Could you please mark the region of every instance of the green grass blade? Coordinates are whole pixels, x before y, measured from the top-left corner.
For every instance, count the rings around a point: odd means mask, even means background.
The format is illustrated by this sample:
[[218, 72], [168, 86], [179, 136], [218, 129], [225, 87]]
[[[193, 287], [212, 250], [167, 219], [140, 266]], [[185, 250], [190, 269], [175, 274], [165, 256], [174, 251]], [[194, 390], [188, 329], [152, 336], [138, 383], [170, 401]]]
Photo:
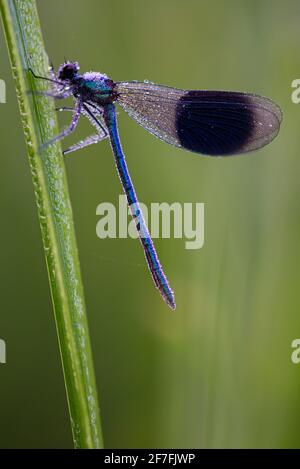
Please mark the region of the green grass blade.
[[28, 153], [39, 217], [53, 303], [64, 374], [75, 448], [99, 448], [103, 446], [100, 420], [84, 297], [70, 201], [65, 171], [60, 145], [56, 144], [40, 152], [40, 144], [52, 138], [58, 131], [54, 106], [51, 99], [30, 94], [28, 90], [46, 89], [47, 83], [42, 80], [34, 80], [28, 70], [31, 66], [35, 73], [44, 76], [48, 75], [48, 59], [45, 53], [35, 0], [0, 0], [1, 13], [19, 104]]

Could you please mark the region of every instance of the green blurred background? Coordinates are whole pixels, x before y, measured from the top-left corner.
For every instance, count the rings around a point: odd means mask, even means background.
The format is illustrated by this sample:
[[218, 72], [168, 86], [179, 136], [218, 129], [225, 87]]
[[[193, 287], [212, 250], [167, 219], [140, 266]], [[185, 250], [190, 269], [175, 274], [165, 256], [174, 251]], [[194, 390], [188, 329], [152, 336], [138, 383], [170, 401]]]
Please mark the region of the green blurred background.
[[[279, 1], [219, 0], [127, 0], [37, 1], [47, 52], [56, 66], [66, 58], [80, 61], [82, 71], [92, 69], [106, 73], [115, 80], [148, 80], [176, 87], [243, 90], [269, 96], [282, 106], [284, 119], [280, 135], [271, 145], [256, 153], [242, 157], [221, 159], [203, 158], [164, 144], [146, 132], [120, 110], [119, 117], [120, 134], [139, 199], [148, 205], [152, 202], [205, 202], [205, 245], [198, 251], [185, 250], [184, 239], [161, 239], [156, 242], [158, 252], [176, 296], [178, 310], [171, 312], [160, 298], [152, 283], [139, 242], [131, 239], [97, 239], [96, 234], [96, 206], [103, 201], [117, 204], [121, 188], [108, 142], [103, 142], [66, 158], [66, 163], [84, 281], [106, 448], [155, 447], [191, 448], [214, 447], [300, 447], [300, 367], [291, 363], [291, 341], [300, 337], [300, 243], [299, 203], [300, 199], [300, 107], [291, 102], [291, 81], [300, 77], [299, 43], [300, 31], [300, 4], [298, 0]], [[0, 365], [0, 447], [72, 447], [63, 379], [34, 196], [14, 88], [4, 38], [1, 30], [0, 76], [7, 84], [7, 104], [0, 104], [1, 140], [0, 202], [1, 216], [0, 282], [1, 288], [0, 337], [7, 343], [7, 365]]]

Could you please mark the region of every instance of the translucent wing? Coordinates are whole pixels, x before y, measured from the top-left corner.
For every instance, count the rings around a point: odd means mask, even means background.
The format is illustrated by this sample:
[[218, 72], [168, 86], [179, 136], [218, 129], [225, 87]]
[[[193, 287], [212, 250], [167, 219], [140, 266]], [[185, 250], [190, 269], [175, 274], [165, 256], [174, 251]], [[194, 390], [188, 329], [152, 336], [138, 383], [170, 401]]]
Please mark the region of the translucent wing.
[[144, 128], [159, 138], [173, 145], [198, 153], [216, 156], [224, 156], [252, 151], [262, 147], [271, 142], [278, 133], [282, 117], [280, 108], [272, 100], [252, 94], [238, 92], [222, 91], [181, 90], [145, 82], [116, 82], [117, 101], [124, 110]]

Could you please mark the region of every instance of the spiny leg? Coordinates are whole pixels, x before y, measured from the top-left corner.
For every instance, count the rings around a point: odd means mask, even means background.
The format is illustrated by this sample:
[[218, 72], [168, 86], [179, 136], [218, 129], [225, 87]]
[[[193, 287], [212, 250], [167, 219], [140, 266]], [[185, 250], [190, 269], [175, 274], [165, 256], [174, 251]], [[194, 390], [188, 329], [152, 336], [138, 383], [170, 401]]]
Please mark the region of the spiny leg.
[[106, 138], [107, 138], [107, 134], [102, 134], [98, 133], [100, 134], [94, 134], [89, 136], [73, 145], [72, 145], [65, 150], [63, 151], [63, 155], [66, 155], [72, 152], [76, 151], [92, 144], [94, 144], [98, 143]]
[[82, 102], [79, 98], [76, 102], [76, 105], [73, 112], [73, 117], [71, 122], [69, 126], [65, 129], [58, 135], [49, 141], [42, 145], [42, 149], [43, 148], [52, 144], [55, 142], [64, 138], [71, 134], [75, 129], [76, 128], [79, 121], [80, 116], [82, 112]]
[[[103, 111], [99, 108], [95, 106], [93, 106], [89, 103], [83, 103], [81, 113], [86, 116], [94, 127], [99, 131], [99, 129], [103, 131], [101, 132], [107, 134], [107, 130], [104, 125], [101, 121], [103, 118]], [[59, 112], [65, 111], [69, 111], [74, 112], [75, 108], [74, 107], [70, 107], [62, 106], [64, 107], [59, 107], [54, 109]]]
[[[99, 120], [96, 116], [103, 116], [99, 109], [95, 109], [92, 113], [87, 104], [83, 104], [82, 114], [86, 116], [90, 121], [93, 126], [97, 128], [97, 133], [89, 136], [75, 144], [63, 151], [64, 156], [65, 155], [85, 147], [92, 144], [98, 143], [106, 138], [107, 138], [108, 134], [106, 130]], [[55, 109], [58, 111], [69, 111], [74, 112], [74, 108], [70, 107], [62, 107]]]
[[74, 112], [75, 108], [74, 107], [70, 107], [62, 106], [64, 107], [59, 107], [54, 109], [58, 112], [69, 111]]
[[107, 129], [103, 121], [103, 109], [94, 105], [95, 104], [89, 103], [84, 103], [83, 107], [84, 109], [84, 115], [89, 119], [91, 123], [97, 130], [101, 129], [102, 131], [103, 132], [107, 134]]

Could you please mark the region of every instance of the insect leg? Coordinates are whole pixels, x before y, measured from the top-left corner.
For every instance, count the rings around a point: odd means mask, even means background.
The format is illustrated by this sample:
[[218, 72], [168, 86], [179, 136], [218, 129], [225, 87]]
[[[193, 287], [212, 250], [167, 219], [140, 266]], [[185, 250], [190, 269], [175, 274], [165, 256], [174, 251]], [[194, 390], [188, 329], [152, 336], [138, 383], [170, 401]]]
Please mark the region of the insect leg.
[[[108, 132], [97, 117], [101, 117], [102, 114], [99, 109], [95, 108], [95, 110], [91, 111], [86, 103], [83, 105], [82, 114], [86, 116], [90, 121], [93, 126], [97, 128], [97, 133], [89, 136], [86, 138], [71, 146], [62, 152], [65, 155], [75, 151], [83, 148], [89, 145], [97, 143], [103, 140], [108, 137]], [[68, 107], [62, 107], [55, 110], [60, 111], [74, 111], [74, 108]]]
[[72, 133], [75, 129], [79, 121], [80, 116], [82, 112], [82, 102], [81, 100], [77, 100], [75, 108], [73, 112], [73, 117], [71, 122], [69, 126], [65, 129], [58, 135], [49, 141], [42, 145], [42, 149], [43, 148], [53, 143], [66, 137]]

